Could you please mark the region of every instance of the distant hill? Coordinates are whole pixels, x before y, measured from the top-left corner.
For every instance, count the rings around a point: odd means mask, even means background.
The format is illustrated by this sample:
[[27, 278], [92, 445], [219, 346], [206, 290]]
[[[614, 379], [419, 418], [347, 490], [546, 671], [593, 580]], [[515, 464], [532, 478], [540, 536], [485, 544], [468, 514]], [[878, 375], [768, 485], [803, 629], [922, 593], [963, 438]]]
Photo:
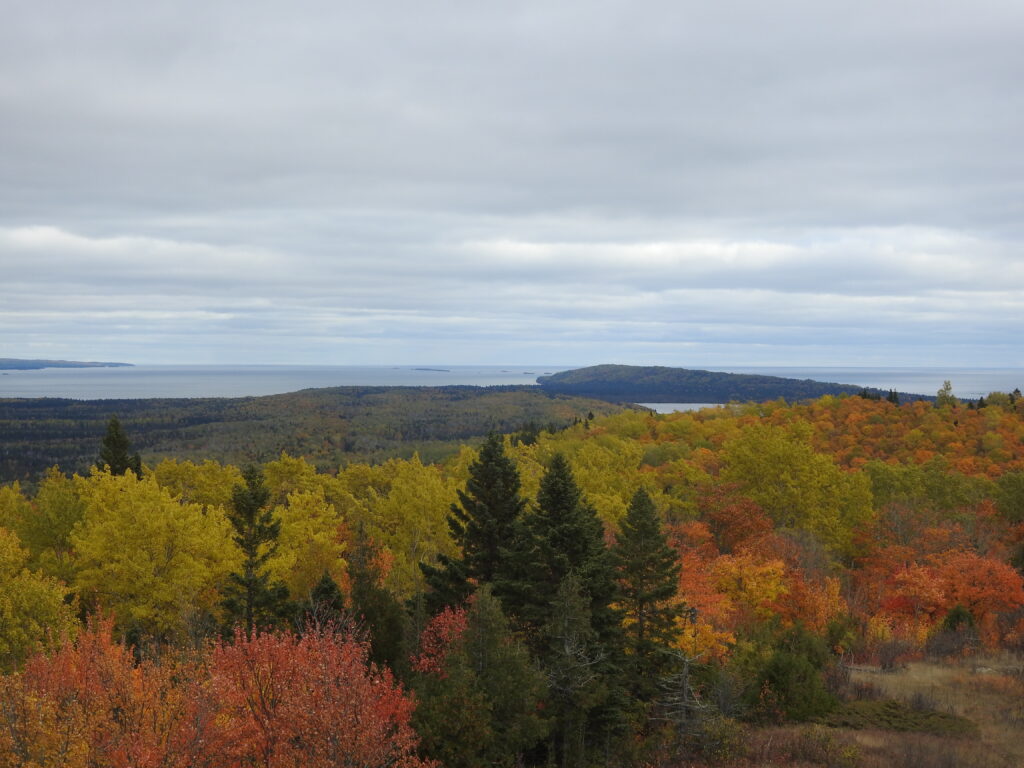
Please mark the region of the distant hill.
[[[782, 398], [792, 401], [816, 398], [824, 395], [857, 394], [866, 391], [874, 396], [885, 397], [888, 393], [882, 390], [853, 385], [761, 375], [737, 374], [658, 366], [633, 366], [605, 364], [556, 373], [552, 375], [538, 377], [537, 382], [546, 392], [600, 399], [613, 402], [635, 402], [724, 403], [732, 401], [764, 401]], [[898, 393], [902, 402], [931, 398], [916, 394]]]
[[311, 389], [264, 397], [77, 400], [49, 398], [0, 399], [0, 482], [37, 477], [55, 463], [66, 471], [86, 471], [96, 460], [109, 417], [115, 413], [146, 464], [168, 457], [198, 460], [213, 459], [242, 465], [276, 459], [282, 451], [307, 458], [323, 471], [351, 462], [380, 462], [392, 457], [409, 458], [415, 450], [427, 462], [438, 461], [494, 430], [503, 433], [522, 431], [525, 436], [545, 428], [559, 429], [589, 416], [620, 412], [623, 408], [600, 401], [550, 394], [533, 385], [486, 387], [464, 386], [430, 387], [342, 387]]
[[58, 360], [32, 359], [0, 358], [0, 370], [35, 370], [47, 368], [84, 368], [107, 367], [132, 367], [133, 364], [117, 362], [89, 362]]

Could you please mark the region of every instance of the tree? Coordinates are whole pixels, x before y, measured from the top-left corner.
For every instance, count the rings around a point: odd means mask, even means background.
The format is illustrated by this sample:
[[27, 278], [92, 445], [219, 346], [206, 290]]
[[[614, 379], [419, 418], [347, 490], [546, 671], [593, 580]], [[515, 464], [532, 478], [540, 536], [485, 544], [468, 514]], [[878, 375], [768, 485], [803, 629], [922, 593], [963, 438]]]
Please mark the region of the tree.
[[936, 395], [935, 404], [935, 408], [942, 408], [948, 406], [959, 406], [959, 400], [953, 394], [951, 382], [949, 380], [945, 380], [942, 387], [938, 391]]
[[86, 504], [82, 519], [70, 536], [77, 558], [74, 584], [83, 600], [112, 613], [120, 629], [137, 637], [148, 636], [161, 640], [180, 639], [189, 629], [189, 622], [216, 609], [216, 589], [233, 566], [236, 556], [230, 541], [230, 525], [219, 511], [177, 501], [149, 475], [138, 480], [133, 473], [118, 476], [103, 470], [82, 483]]
[[363, 530], [358, 529], [349, 562], [350, 597], [353, 617], [362, 627], [369, 641], [369, 660], [375, 664], [388, 667], [402, 679], [407, 669], [408, 644], [407, 639], [410, 632], [410, 621], [401, 604], [382, 584], [384, 577], [380, 561], [380, 552], [375, 551]]
[[329, 572], [325, 571], [320, 580], [311, 591], [304, 609], [304, 624], [310, 627], [340, 626], [345, 613], [345, 603], [343, 594]]
[[122, 475], [130, 470], [137, 476], [141, 476], [141, 459], [138, 453], [131, 454], [131, 443], [122, 428], [117, 415], [112, 415], [108, 421], [107, 430], [102, 442], [97, 468], [102, 469], [109, 466], [111, 474]]
[[310, 632], [300, 637], [282, 633], [261, 633], [248, 638], [238, 629], [232, 643], [220, 643], [210, 658], [210, 685], [221, 707], [220, 725], [231, 738], [221, 749], [222, 765], [232, 768], [243, 766], [325, 768], [336, 766], [358, 766], [362, 768], [428, 768], [434, 764], [416, 757], [418, 738], [410, 723], [414, 705], [387, 670], [381, 671], [368, 662], [366, 646], [347, 635], [325, 630]]
[[0, 528], [0, 672], [9, 671], [21, 664], [32, 652], [47, 644], [59, 641], [62, 635], [72, 635], [76, 627], [73, 609], [64, 600], [67, 590], [55, 579], [27, 570], [28, 552], [22, 548], [16, 535], [4, 528]]
[[502, 548], [495, 573], [495, 594], [499, 596], [508, 613], [514, 616], [527, 631], [535, 635], [549, 620], [558, 587], [571, 570], [576, 573], [589, 600], [594, 626], [603, 641], [616, 634], [621, 617], [613, 606], [617, 588], [613, 563], [605, 545], [602, 525], [576, 483], [567, 459], [561, 454], [555, 454], [541, 480], [535, 508], [522, 517], [511, 540]]
[[604, 541], [604, 531], [593, 507], [584, 499], [565, 457], [556, 453], [541, 480], [535, 507], [522, 517], [512, 541], [503, 552], [495, 577], [494, 592], [527, 635], [527, 641], [551, 680], [561, 673], [558, 665], [579, 663], [565, 656], [565, 645], [553, 635], [561, 612], [573, 610], [580, 600], [584, 609], [586, 629], [574, 630], [576, 639], [585, 638], [585, 652], [594, 664], [587, 669], [601, 679], [600, 687], [572, 685], [573, 695], [563, 700], [585, 708], [561, 721], [576, 735], [581, 727], [592, 745], [610, 746], [612, 734], [621, 731], [627, 706], [621, 671], [622, 650], [621, 615], [614, 602], [618, 596], [615, 567]]
[[669, 546], [650, 496], [642, 489], [636, 492], [631, 502], [612, 553], [616, 565], [620, 596], [619, 603], [624, 615], [625, 650], [628, 660], [630, 689], [643, 701], [650, 701], [657, 692], [657, 678], [667, 670], [671, 660], [667, 650], [674, 646], [678, 635], [677, 623], [682, 607], [676, 597], [679, 580], [680, 566], [676, 554]]
[[439, 567], [424, 563], [420, 565], [431, 591], [428, 595], [428, 606], [434, 611], [444, 606], [461, 603], [472, 591], [472, 582], [479, 584], [492, 583], [501, 555], [501, 548], [506, 546], [514, 534], [515, 525], [525, 506], [525, 501], [519, 496], [520, 479], [514, 463], [504, 452], [504, 441], [501, 435], [491, 433], [481, 448], [478, 458], [469, 467], [470, 474], [465, 490], [457, 491], [459, 502], [452, 504], [447, 520], [452, 539], [461, 551], [461, 557], [439, 556]]
[[423, 741], [425, 751], [449, 768], [475, 768], [479, 766], [514, 766], [522, 764], [522, 755], [544, 737], [548, 728], [540, 706], [546, 687], [544, 675], [531, 661], [525, 649], [514, 638], [498, 601], [485, 584], [471, 597], [467, 608], [445, 609], [432, 620], [425, 630], [416, 666], [419, 671], [414, 680], [418, 703], [413, 722]]
[[245, 473], [246, 485], [236, 486], [232, 498], [232, 509], [227, 515], [234, 532], [232, 538], [242, 555], [241, 569], [230, 574], [223, 605], [231, 622], [241, 621], [246, 637], [251, 638], [255, 629], [279, 625], [287, 616], [289, 609], [287, 587], [279, 581], [271, 582], [266, 562], [275, 554], [281, 524], [274, 517], [268, 506], [270, 495], [264, 485], [259, 471], [251, 467]]

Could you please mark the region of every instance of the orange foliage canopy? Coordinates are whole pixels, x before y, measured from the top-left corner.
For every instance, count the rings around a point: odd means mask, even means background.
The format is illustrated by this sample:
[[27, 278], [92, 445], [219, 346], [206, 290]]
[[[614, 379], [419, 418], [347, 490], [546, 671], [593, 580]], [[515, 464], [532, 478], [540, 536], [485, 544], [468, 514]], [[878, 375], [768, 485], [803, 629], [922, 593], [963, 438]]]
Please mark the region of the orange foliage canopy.
[[21, 673], [0, 679], [0, 768], [91, 768], [96, 765], [112, 768], [315, 768], [344, 765], [366, 768], [422, 768], [431, 764], [416, 757], [417, 736], [409, 724], [414, 704], [388, 674], [368, 665], [366, 647], [348, 636], [324, 631], [297, 637], [286, 634], [264, 634], [247, 641], [242, 634], [192, 662], [135, 662], [131, 653], [113, 640], [110, 620], [95, 621], [74, 643], [66, 642], [55, 654], [33, 656]]

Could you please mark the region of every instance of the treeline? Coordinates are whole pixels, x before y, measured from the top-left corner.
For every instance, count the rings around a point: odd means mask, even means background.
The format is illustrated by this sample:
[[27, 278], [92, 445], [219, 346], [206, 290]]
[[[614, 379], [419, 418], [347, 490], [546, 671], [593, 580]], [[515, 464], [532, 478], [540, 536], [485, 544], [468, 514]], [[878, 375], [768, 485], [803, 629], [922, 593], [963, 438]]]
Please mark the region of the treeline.
[[[553, 393], [593, 398], [618, 402], [659, 402], [704, 403], [757, 402], [782, 398], [791, 401], [812, 399], [827, 395], [858, 394], [886, 397], [890, 394], [881, 390], [859, 386], [763, 375], [737, 374], [658, 366], [631, 366], [606, 364], [556, 373], [552, 375], [539, 377], [537, 381], [544, 390]], [[907, 402], [934, 398], [893, 391], [892, 396]]]
[[[983, 409], [962, 407], [955, 399], [901, 405], [853, 396], [789, 405], [778, 401], [670, 415], [623, 412], [521, 440], [493, 436], [435, 466], [414, 459], [347, 465], [330, 474], [286, 454], [248, 473], [229, 465], [168, 460], [131, 470], [132, 449], [115, 439], [121, 459], [105, 453], [110, 469], [72, 478], [52, 469], [29, 495], [13, 484], [0, 489], [1, 658], [8, 673], [0, 685], [0, 753], [13, 765], [32, 750], [40, 765], [59, 765], [61, 743], [109, 765], [339, 765], [337, 744], [356, 744], [365, 721], [381, 750], [360, 764], [529, 765], [693, 765], [740, 759], [754, 727], [807, 720], [880, 729], [924, 723], [893, 704], [866, 701], [844, 672], [851, 661], [891, 668], [916, 657], [959, 658], [978, 649], [1024, 649], [1024, 402], [996, 396]], [[855, 765], [855, 753], [831, 750], [826, 732], [821, 764]], [[973, 733], [973, 724], [934, 716], [954, 733]], [[47, 740], [54, 723], [69, 723], [67, 741]], [[340, 691], [375, 689], [363, 705]], [[232, 746], [217, 758], [196, 744]], [[96, 680], [136, 681], [98, 687]], [[80, 615], [103, 617], [83, 627]]]
[[450, 387], [348, 387], [313, 389], [276, 396], [237, 398], [130, 399], [120, 400], [0, 399], [0, 481], [33, 480], [55, 463], [70, 472], [84, 472], [95, 459], [96, 448], [111, 414], [117, 414], [129, 430], [142, 457], [153, 463], [163, 458], [208, 459], [241, 465], [271, 460], [284, 451], [305, 456], [324, 471], [349, 462], [375, 462], [418, 454], [426, 461], [439, 461], [457, 451], [462, 442], [480, 439], [490, 431], [509, 432], [563, 427], [592, 414], [607, 414], [620, 410], [604, 402], [549, 395], [531, 387]]

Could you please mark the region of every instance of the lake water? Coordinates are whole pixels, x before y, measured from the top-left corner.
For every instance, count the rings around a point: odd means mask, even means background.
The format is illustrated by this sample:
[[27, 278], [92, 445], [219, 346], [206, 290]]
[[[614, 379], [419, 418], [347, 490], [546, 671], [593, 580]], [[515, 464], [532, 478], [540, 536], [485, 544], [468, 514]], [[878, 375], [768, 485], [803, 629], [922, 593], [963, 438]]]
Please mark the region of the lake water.
[[[51, 397], [93, 399], [172, 397], [234, 397], [278, 394], [302, 389], [336, 386], [367, 386], [522, 385], [535, 383], [536, 376], [565, 369], [551, 366], [254, 366], [165, 366], [116, 368], [48, 369], [29, 371], [4, 371], [0, 377], [0, 397]], [[857, 368], [725, 367], [716, 370], [739, 373], [752, 373], [874, 387], [923, 394], [934, 394], [948, 378], [957, 397], [975, 398], [993, 391], [1011, 391], [1017, 387], [1024, 389], [1024, 368], [1001, 368], [972, 369], [958, 368]], [[679, 408], [687, 410], [711, 404], [683, 404]], [[660, 411], [677, 404], [657, 404]]]

